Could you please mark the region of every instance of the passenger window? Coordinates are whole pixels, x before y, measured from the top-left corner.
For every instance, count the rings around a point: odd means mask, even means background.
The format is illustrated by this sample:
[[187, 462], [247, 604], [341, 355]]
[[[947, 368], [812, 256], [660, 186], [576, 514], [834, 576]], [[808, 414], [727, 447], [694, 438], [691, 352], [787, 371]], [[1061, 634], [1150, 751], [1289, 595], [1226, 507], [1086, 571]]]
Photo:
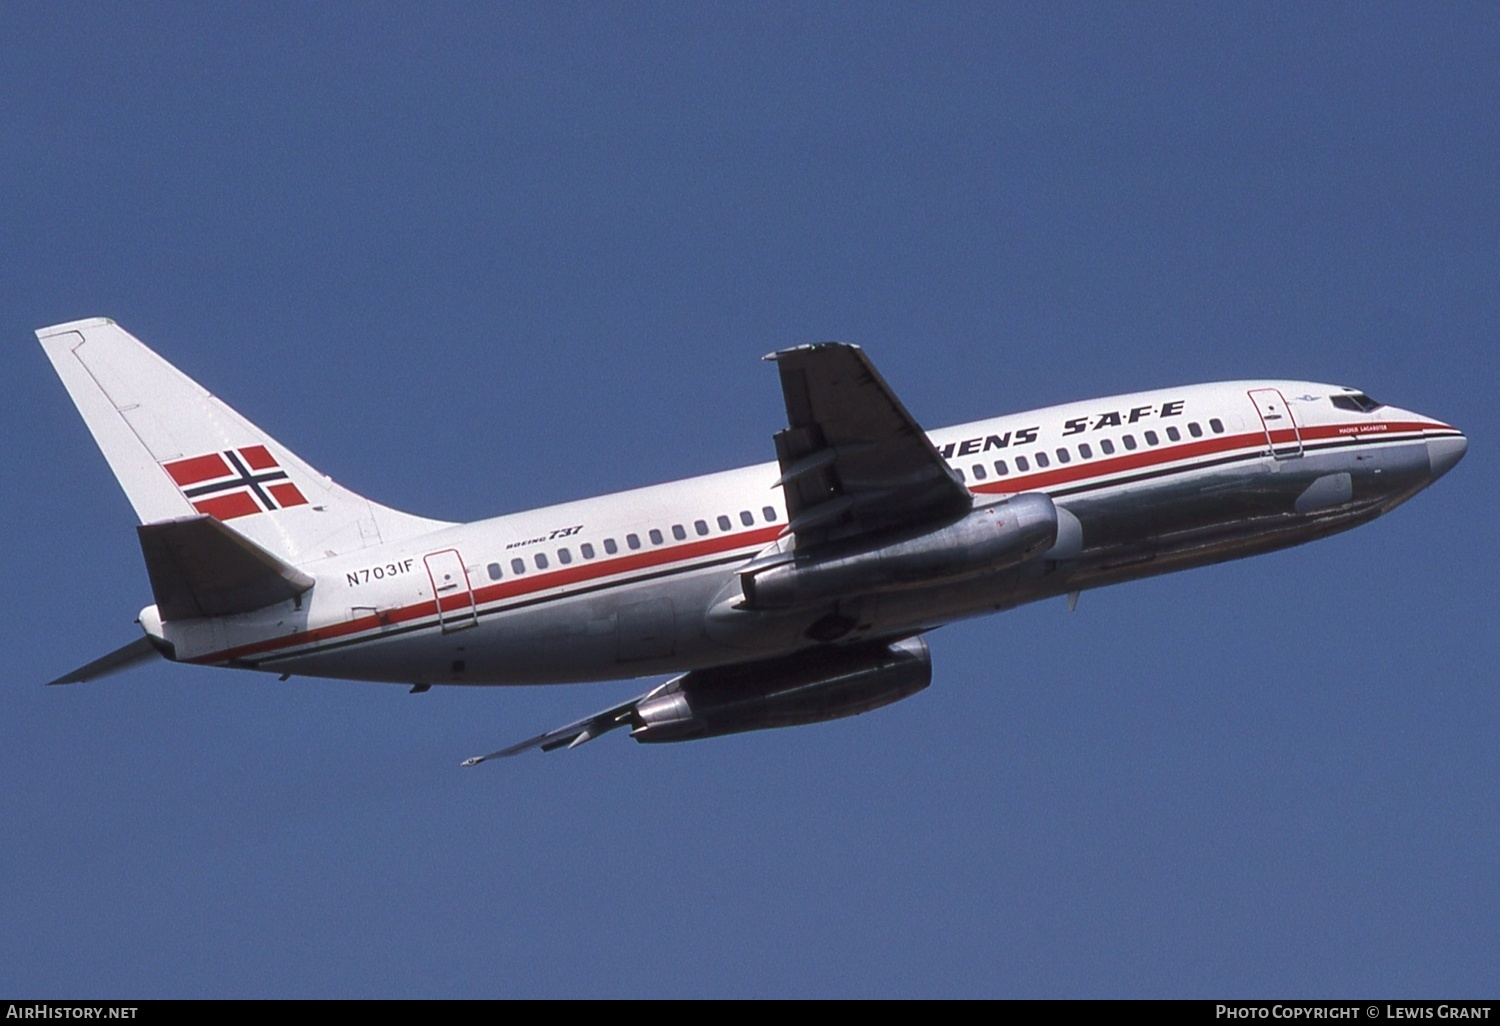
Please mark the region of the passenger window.
[[1070, 462], [1071, 456], [1070, 451], [1065, 448], [1059, 448], [1055, 451], [1059, 464], [1066, 464]]
[[1174, 442], [1180, 441], [1181, 437], [1180, 431], [1174, 426], [1166, 428], [1166, 432], [1168, 439]]
[[1030, 469], [1028, 459], [1024, 456], [1019, 456], [1015, 458], [1016, 467], [1018, 471], [1023, 473], [1028, 471]]
[[1190, 422], [1188, 425], [1188, 429], [1191, 436], [1195, 438], [1201, 437], [1203, 433], [1201, 426], [1196, 422]]
[[486, 567], [488, 575], [491, 580], [501, 580], [502, 574], [500, 564], [492, 562]]
[[1081, 443], [1079, 446], [1079, 451], [1082, 458], [1086, 460], [1091, 459], [1093, 455], [1091, 447], [1089, 443]]
[[581, 553], [584, 559], [591, 560], [595, 558], [595, 549], [591, 543], [582, 543], [580, 546]]
[[774, 508], [770, 506], [764, 506], [762, 512], [763, 516], [766, 522], [773, 523], [776, 521], [776, 512]]
[[1106, 455], [1109, 455], [1115, 453], [1115, 447], [1113, 441], [1107, 438], [1100, 440], [1101, 451]]
[[604, 541], [604, 548], [606, 553], [612, 555], [617, 553], [618, 549], [616, 541], [612, 538], [606, 538]]
[[540, 570], [544, 570], [548, 568], [549, 562], [545, 553], [537, 552], [534, 557], [535, 566]]
[[979, 464], [976, 464], [971, 467], [973, 475], [976, 480], [983, 480], [987, 477], [987, 473], [983, 465]]
[[1145, 441], [1146, 441], [1148, 445], [1154, 446], [1159, 444], [1159, 437], [1154, 430], [1148, 430], [1144, 432]]
[[681, 525], [676, 523], [671, 529], [674, 539], [680, 541], [686, 539], [686, 529]]
[[512, 559], [511, 563], [512, 571], [518, 575], [523, 574], [526, 570], [526, 566], [524, 562], [521, 558], [517, 557]]
[[754, 518], [750, 511], [746, 510], [742, 510], [739, 515], [742, 525], [748, 527], [754, 525]]
[[562, 548], [557, 551], [559, 563], [565, 565], [572, 563], [572, 556], [570, 550], [566, 548]]
[[1209, 422], [1210, 428], [1215, 434], [1224, 433], [1224, 427], [1222, 421], [1217, 418], [1211, 418]]
[[1039, 468], [1047, 468], [1050, 464], [1050, 460], [1047, 454], [1039, 451], [1035, 455], [1035, 460]]
[[1133, 436], [1134, 435], [1127, 434], [1122, 437], [1123, 444], [1126, 450], [1133, 450], [1137, 448], [1137, 444]]
[[697, 535], [702, 536], [706, 536], [709, 532], [709, 528], [706, 522], [702, 520], [696, 520], [694, 523], [694, 528]]
[[653, 545], [663, 545], [664, 539], [662, 532], [658, 529], [650, 529], [648, 535]]
[[954, 468], [955, 472], [960, 480], [961, 481], [966, 481], [965, 475], [962, 469]]
[[627, 544], [631, 550], [637, 550], [641, 548], [641, 540], [637, 534], [631, 533], [626, 536]]
[[727, 515], [719, 515], [717, 518], [717, 522], [718, 526], [721, 531], [731, 531], [732, 523]]
[[997, 476], [1006, 476], [1009, 471], [1006, 461], [1002, 459], [994, 461], [994, 466]]

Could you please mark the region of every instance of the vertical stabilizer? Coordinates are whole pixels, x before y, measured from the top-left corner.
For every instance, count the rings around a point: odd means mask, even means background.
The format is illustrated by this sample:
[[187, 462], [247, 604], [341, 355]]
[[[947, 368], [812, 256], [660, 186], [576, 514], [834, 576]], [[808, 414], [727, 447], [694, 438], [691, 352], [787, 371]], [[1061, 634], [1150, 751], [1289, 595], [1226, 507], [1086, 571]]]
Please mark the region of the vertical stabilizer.
[[36, 331], [40, 342], [143, 524], [201, 515], [211, 516], [282, 560], [299, 565], [334, 555], [435, 530], [448, 524], [395, 511], [364, 499], [322, 475], [107, 318], [61, 324]]

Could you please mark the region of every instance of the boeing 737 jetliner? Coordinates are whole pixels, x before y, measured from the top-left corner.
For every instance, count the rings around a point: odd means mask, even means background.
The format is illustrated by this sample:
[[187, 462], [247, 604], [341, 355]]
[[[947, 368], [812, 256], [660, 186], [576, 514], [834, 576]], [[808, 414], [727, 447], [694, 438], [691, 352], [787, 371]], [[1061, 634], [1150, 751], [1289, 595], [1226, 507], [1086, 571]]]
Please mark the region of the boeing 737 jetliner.
[[920, 427], [857, 345], [822, 342], [774, 352], [789, 423], [774, 435], [775, 462], [460, 525], [402, 513], [358, 496], [321, 474], [106, 318], [41, 328], [37, 336], [134, 508], [153, 601], [138, 616], [144, 637], [51, 683], [84, 682], [158, 655], [180, 662], [313, 676], [430, 685], [516, 685], [675, 675], [637, 698], [468, 763], [534, 748], [572, 747], [622, 725], [640, 742], [676, 741], [821, 721], [868, 711], [923, 690], [932, 678], [925, 632], [951, 621], [1081, 590], [1287, 547], [1361, 524], [1391, 510], [1455, 466], [1468, 446], [1458, 429], [1343, 387], [1277, 379], [1193, 385], [1063, 405], [929, 432]]

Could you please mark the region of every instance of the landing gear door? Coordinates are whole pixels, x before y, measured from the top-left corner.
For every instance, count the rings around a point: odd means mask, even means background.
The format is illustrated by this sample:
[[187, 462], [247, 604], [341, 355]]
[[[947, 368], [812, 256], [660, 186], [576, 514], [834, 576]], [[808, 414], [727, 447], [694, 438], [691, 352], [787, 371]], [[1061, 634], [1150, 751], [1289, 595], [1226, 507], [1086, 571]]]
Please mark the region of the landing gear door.
[[474, 595], [461, 556], [455, 548], [427, 554], [424, 561], [433, 588], [436, 608], [443, 634], [475, 626], [477, 622]]
[[1248, 393], [1255, 405], [1262, 422], [1272, 454], [1277, 459], [1288, 459], [1301, 456], [1303, 452], [1301, 436], [1289, 406], [1278, 389], [1257, 389]]

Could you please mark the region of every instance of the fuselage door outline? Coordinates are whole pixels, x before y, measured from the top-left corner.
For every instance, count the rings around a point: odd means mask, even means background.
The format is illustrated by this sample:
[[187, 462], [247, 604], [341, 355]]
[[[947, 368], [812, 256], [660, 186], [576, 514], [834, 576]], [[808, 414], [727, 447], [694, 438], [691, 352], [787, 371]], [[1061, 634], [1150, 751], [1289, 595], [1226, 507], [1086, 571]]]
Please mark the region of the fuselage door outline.
[[1278, 460], [1300, 457], [1303, 453], [1302, 438], [1289, 405], [1278, 389], [1268, 388], [1248, 391], [1262, 422], [1272, 454]]
[[443, 634], [476, 626], [478, 621], [473, 592], [462, 558], [457, 549], [450, 548], [427, 554], [423, 558], [433, 589], [436, 610]]

